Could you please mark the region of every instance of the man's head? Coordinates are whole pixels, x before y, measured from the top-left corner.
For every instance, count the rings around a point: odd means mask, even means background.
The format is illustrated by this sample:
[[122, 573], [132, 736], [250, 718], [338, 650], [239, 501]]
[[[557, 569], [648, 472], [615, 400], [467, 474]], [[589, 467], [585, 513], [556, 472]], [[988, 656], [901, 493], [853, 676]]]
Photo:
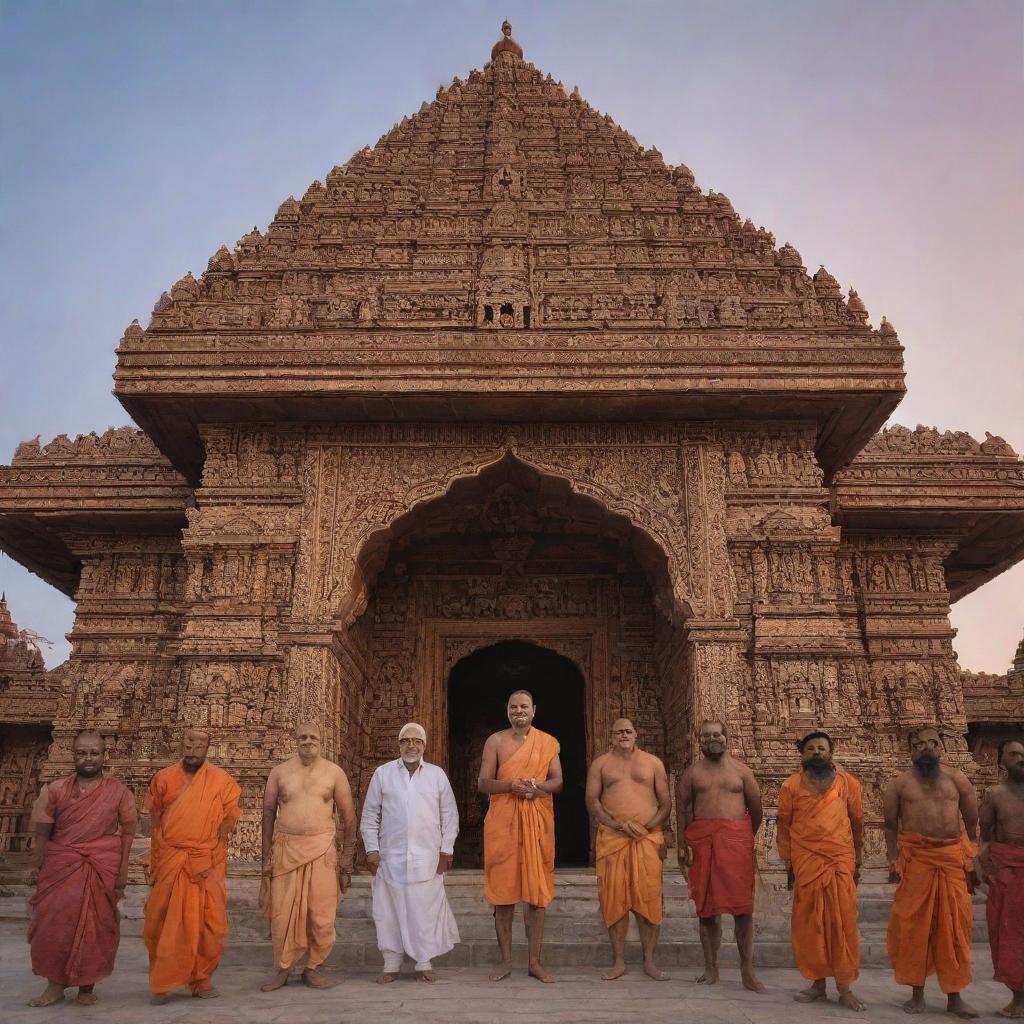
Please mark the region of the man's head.
[[296, 725], [294, 732], [296, 747], [300, 760], [307, 764], [313, 761], [321, 754], [322, 740], [320, 727], [314, 723], [306, 722], [301, 722]]
[[417, 723], [411, 722], [403, 726], [399, 735], [399, 745], [401, 760], [411, 768], [415, 768], [421, 761], [426, 747], [426, 732], [423, 726]]
[[630, 752], [636, 748], [637, 733], [631, 721], [626, 718], [620, 718], [613, 723], [611, 731], [611, 739], [613, 748], [621, 751]]
[[192, 773], [197, 772], [206, 759], [208, 749], [210, 742], [210, 736], [208, 732], [195, 728], [190, 728], [185, 731], [181, 744], [181, 760], [186, 771]]
[[513, 727], [526, 728], [532, 724], [536, 711], [532, 694], [525, 690], [517, 690], [510, 695], [507, 704], [507, 714], [509, 722]]
[[941, 736], [937, 728], [929, 725], [924, 725], [911, 730], [908, 736], [908, 741], [912, 763], [915, 770], [923, 777], [932, 778], [939, 774], [939, 766], [943, 753], [943, 748]]
[[833, 751], [833, 742], [831, 737], [823, 731], [813, 731], [797, 741], [797, 748], [801, 755], [802, 766], [811, 775], [818, 778], [827, 778], [834, 774], [834, 768], [832, 763]]
[[93, 779], [99, 776], [103, 770], [105, 759], [105, 745], [101, 734], [94, 730], [87, 729], [78, 733], [72, 742], [72, 756], [76, 774], [81, 779], [86, 780]]
[[1004, 740], [999, 745], [997, 762], [1000, 768], [1006, 771], [1010, 781], [1020, 784], [1024, 784], [1024, 743], [1020, 740]]
[[719, 760], [725, 755], [727, 744], [727, 732], [725, 723], [719, 720], [705, 720], [700, 724], [699, 737], [700, 748], [704, 757], [714, 760]]

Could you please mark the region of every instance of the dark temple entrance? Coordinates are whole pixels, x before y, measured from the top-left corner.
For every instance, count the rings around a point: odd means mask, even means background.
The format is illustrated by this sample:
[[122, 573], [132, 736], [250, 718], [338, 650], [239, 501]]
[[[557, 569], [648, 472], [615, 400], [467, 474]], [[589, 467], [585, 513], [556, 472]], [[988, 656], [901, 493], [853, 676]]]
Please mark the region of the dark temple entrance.
[[460, 832], [455, 851], [455, 867], [479, 868], [483, 866], [482, 828], [487, 799], [477, 794], [476, 785], [484, 743], [488, 735], [508, 726], [506, 707], [508, 697], [515, 689], [524, 688], [533, 694], [538, 709], [534, 724], [560, 741], [564, 791], [555, 797], [556, 866], [585, 866], [589, 861], [590, 829], [585, 803], [586, 753], [584, 679], [574, 662], [548, 649], [520, 641], [506, 641], [482, 649], [460, 660], [450, 672], [448, 691], [449, 773], [460, 811]]

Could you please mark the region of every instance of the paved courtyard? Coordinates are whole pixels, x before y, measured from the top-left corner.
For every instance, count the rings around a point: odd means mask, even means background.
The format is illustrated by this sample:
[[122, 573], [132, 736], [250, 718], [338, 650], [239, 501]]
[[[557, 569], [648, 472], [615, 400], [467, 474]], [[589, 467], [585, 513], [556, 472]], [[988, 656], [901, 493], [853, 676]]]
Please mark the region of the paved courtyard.
[[[554, 1022], [558, 1024], [609, 1024], [637, 1019], [647, 1024], [679, 1024], [684, 1021], [732, 1024], [793, 1024], [856, 1018], [869, 1024], [892, 1024], [908, 1020], [899, 1005], [905, 993], [894, 985], [887, 971], [867, 969], [856, 989], [869, 1006], [866, 1014], [854, 1015], [834, 1004], [801, 1006], [791, 1000], [802, 980], [794, 970], [766, 969], [760, 973], [770, 991], [760, 996], [743, 991], [734, 968], [726, 968], [724, 983], [712, 989], [692, 985], [693, 970], [677, 968], [669, 982], [652, 983], [631, 965], [631, 974], [613, 983], [602, 982], [595, 968], [562, 968], [556, 985], [544, 986], [527, 978], [520, 968], [507, 983], [489, 983], [486, 966], [445, 967], [432, 987], [407, 978], [388, 986], [378, 986], [368, 969], [339, 970], [344, 982], [330, 992], [314, 992], [295, 982], [277, 993], [263, 994], [257, 988], [269, 971], [269, 944], [262, 962], [225, 963], [215, 978], [223, 997], [215, 1001], [194, 1000], [184, 992], [160, 1007], [150, 1006], [146, 988], [145, 955], [140, 938], [127, 936], [122, 943], [116, 973], [97, 989], [102, 1001], [91, 1009], [68, 1004], [45, 1010], [24, 1005], [41, 989], [41, 982], [31, 975], [23, 925], [6, 921], [0, 925], [0, 1020], [7, 1024], [35, 1021], [176, 1024], [285, 1024], [392, 1024], [398, 1018], [424, 1024], [490, 1024], [494, 1022]], [[975, 946], [977, 980], [967, 994], [976, 1008], [988, 1017], [1007, 1002], [1006, 989], [991, 981], [987, 949]], [[932, 980], [927, 993], [930, 1007], [937, 1015], [945, 1001]]]

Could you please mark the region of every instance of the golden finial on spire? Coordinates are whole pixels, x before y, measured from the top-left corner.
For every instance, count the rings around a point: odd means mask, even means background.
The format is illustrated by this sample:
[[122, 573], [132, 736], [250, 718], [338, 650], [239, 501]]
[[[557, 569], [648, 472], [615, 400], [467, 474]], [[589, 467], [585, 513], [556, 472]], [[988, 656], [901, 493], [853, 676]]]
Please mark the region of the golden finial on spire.
[[492, 61], [496, 59], [501, 53], [510, 53], [522, 60], [523, 54], [522, 47], [512, 39], [511, 34], [512, 27], [509, 21], [505, 19], [502, 24], [501, 29], [503, 38], [496, 43], [492, 49], [491, 56]]

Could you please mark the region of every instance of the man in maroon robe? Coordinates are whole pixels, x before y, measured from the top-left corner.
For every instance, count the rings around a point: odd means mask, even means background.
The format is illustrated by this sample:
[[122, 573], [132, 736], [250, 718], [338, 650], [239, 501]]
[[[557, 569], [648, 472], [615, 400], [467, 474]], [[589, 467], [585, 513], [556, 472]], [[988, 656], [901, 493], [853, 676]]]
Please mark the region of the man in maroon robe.
[[47, 978], [47, 988], [28, 1005], [45, 1007], [63, 1000], [65, 988], [78, 986], [77, 1003], [87, 1005], [95, 1004], [94, 984], [111, 975], [120, 937], [117, 902], [124, 892], [130, 847], [138, 824], [133, 796], [121, 781], [104, 775], [104, 741], [96, 731], [84, 731], [75, 738], [72, 749], [75, 773], [44, 786], [33, 808], [32, 821], [35, 831], [33, 880], [35, 884], [28, 935], [34, 974]]

